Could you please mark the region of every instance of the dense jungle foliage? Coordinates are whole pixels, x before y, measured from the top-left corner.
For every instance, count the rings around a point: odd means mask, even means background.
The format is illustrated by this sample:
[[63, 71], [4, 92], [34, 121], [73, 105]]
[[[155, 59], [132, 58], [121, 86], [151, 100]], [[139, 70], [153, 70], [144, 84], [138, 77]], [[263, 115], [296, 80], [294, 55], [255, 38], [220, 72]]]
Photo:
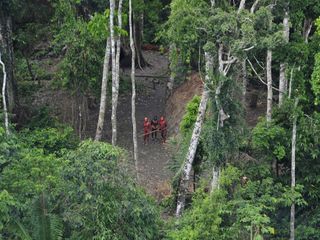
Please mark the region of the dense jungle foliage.
[[[87, 114], [90, 105], [100, 105], [91, 99], [99, 99], [106, 44], [110, 36], [110, 0], [0, 0], [0, 82], [2, 87], [0, 117], [0, 239], [111, 239], [226, 240], [241, 239], [260, 240], [265, 239], [320, 240], [320, 0], [132, 0], [135, 49], [137, 53], [136, 68], [150, 67], [143, 58], [143, 46], [157, 46], [156, 50], [169, 58], [170, 78], [174, 79], [174, 89], [185, 83], [187, 77], [196, 72], [209, 94], [201, 133], [192, 164], [192, 172], [185, 197], [185, 207], [181, 215], [175, 216], [182, 176], [186, 168], [186, 160], [199, 119], [202, 97], [196, 95], [187, 105], [176, 136], [170, 133], [168, 144], [174, 153], [166, 170], [172, 172], [171, 187], [173, 192], [158, 202], [140, 185], [128, 151], [105, 141], [95, 141], [86, 135], [81, 116]], [[50, 107], [35, 103], [31, 98], [45, 87], [53, 91], [67, 91], [73, 100], [74, 110], [67, 117], [70, 121], [63, 122]], [[121, 39], [120, 69], [131, 67], [131, 55], [129, 37], [129, 1], [123, 1], [122, 16], [115, 15], [115, 26], [122, 19], [123, 27], [114, 26], [116, 39]], [[120, 70], [120, 94], [131, 94], [131, 79]], [[252, 124], [248, 119], [253, 111], [258, 121]], [[263, 107], [263, 115], [255, 110], [257, 104]], [[138, 93], [143, 94], [145, 90], [137, 86]], [[9, 116], [9, 126], [5, 125], [7, 112]], [[111, 0], [117, 8], [119, 1]], [[107, 94], [111, 95], [112, 88], [108, 87]]]

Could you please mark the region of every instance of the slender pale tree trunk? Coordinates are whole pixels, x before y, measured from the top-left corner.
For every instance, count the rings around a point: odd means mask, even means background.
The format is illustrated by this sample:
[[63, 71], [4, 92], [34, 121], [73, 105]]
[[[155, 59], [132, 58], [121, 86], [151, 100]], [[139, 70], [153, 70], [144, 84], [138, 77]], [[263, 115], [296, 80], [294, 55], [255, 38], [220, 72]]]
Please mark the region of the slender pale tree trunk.
[[132, 107], [132, 119], [133, 139], [133, 150], [135, 166], [136, 173], [137, 179], [139, 179], [138, 158], [138, 151], [137, 136], [136, 117], [136, 113], [135, 102], [136, 96], [135, 75], [135, 48], [133, 36], [133, 24], [132, 17], [133, 19], [132, 6], [132, 0], [129, 0], [129, 21], [130, 41], [130, 46], [132, 54], [131, 59], [131, 71], [132, 91], [132, 103], [131, 101]]
[[[291, 160], [291, 189], [294, 190], [295, 188], [295, 168], [296, 160], [295, 162], [296, 156], [296, 145], [297, 125], [297, 116], [295, 116], [294, 119], [293, 124], [292, 137], [292, 141]], [[295, 203], [292, 203], [291, 207], [290, 216], [290, 240], [294, 240], [295, 238]], [[295, 110], [298, 104], [298, 97], [295, 101]]]
[[287, 64], [285, 63], [281, 63], [280, 66], [279, 84], [279, 106], [281, 106], [284, 100], [284, 96], [286, 92], [286, 85], [287, 87], [286, 80], [287, 82], [286, 74]]
[[[285, 93], [287, 92], [287, 87], [288, 83], [287, 82], [286, 71], [287, 67], [287, 63], [281, 63], [280, 66], [279, 86], [279, 106], [281, 106], [283, 102]], [[289, 13], [287, 9], [285, 11], [285, 15], [283, 21], [284, 30], [283, 31], [283, 35], [286, 42], [287, 44], [289, 41]]]
[[253, 14], [255, 11], [260, 1], [261, 0], [256, 0], [253, 4], [250, 10], [251, 13]]
[[267, 60], [266, 58], [267, 66], [267, 111], [266, 116], [267, 122], [270, 122], [272, 118], [272, 103], [273, 99], [272, 82], [272, 52], [269, 48], [267, 51]]
[[115, 0], [110, 0], [110, 38], [111, 44], [112, 74], [112, 112], [111, 116], [112, 130], [112, 145], [116, 145], [117, 135], [117, 129], [116, 110], [116, 104], [115, 93], [117, 92], [116, 85], [117, 77], [116, 54], [115, 43], [114, 22], [115, 2]]
[[313, 22], [312, 24], [312, 19], [308, 18], [307, 17], [304, 21], [303, 34], [303, 36], [305, 43], [308, 43], [309, 39], [309, 36], [312, 28]]
[[[229, 115], [225, 113], [221, 104], [220, 100], [220, 96], [221, 90], [223, 83], [222, 81], [219, 81], [216, 88], [215, 93], [215, 100], [218, 113], [217, 124], [217, 131], [221, 125], [221, 127], [223, 127], [224, 121], [230, 117]], [[227, 61], [224, 61], [223, 58], [223, 51], [224, 47], [223, 44], [220, 44], [219, 46], [218, 53], [218, 57], [219, 67], [218, 69], [221, 76], [226, 76], [231, 65], [234, 61], [231, 61], [231, 59], [229, 57]], [[228, 66], [224, 67], [225, 63]]]
[[288, 93], [288, 97], [290, 100], [292, 92], [293, 77], [294, 71], [294, 67], [292, 67], [290, 74], [290, 79]]
[[81, 98], [79, 104], [78, 109], [78, 113], [79, 123], [78, 127], [79, 139], [82, 140], [82, 118], [83, 120], [82, 111], [82, 103]]
[[[219, 100], [219, 96], [221, 91], [222, 83], [223, 82], [219, 81], [217, 86], [215, 90], [215, 100], [218, 113], [217, 126], [217, 130], [219, 129], [220, 123], [220, 111], [222, 108]], [[223, 61], [223, 45], [221, 44], [219, 45], [218, 54], [218, 63], [219, 65], [218, 70], [221, 75], [224, 75], [224, 71], [223, 70], [224, 66]]]
[[170, 62], [170, 66], [169, 64], [170, 70], [170, 76], [169, 80], [167, 84], [167, 98], [171, 95], [173, 90], [175, 77], [176, 77], [176, 73], [174, 68], [176, 67], [177, 63], [177, 58], [176, 54], [177, 54], [176, 50], [176, 46], [173, 42], [172, 44], [171, 42], [169, 50]]
[[211, 188], [211, 193], [214, 189], [219, 188], [219, 183], [220, 171], [220, 167], [213, 167], [212, 173]]
[[3, 107], [4, 115], [5, 126], [6, 134], [8, 135], [10, 134], [9, 125], [8, 113], [7, 106], [6, 93], [7, 75], [5, 65], [3, 61], [2, 62], [1, 53], [0, 51], [0, 64], [2, 67], [3, 73], [3, 77], [2, 94]]
[[6, 96], [8, 112], [13, 112], [15, 107], [18, 105], [17, 86], [13, 73], [14, 63], [13, 41], [12, 38], [12, 21], [11, 16], [9, 16], [7, 11], [3, 9], [0, 9], [0, 50], [4, 56], [2, 60], [6, 67], [7, 82], [6, 87]]
[[[195, 123], [188, 151], [184, 165], [182, 175], [182, 177], [179, 188], [177, 205], [176, 212], [177, 217], [181, 216], [183, 209], [184, 211], [186, 194], [188, 190], [188, 186], [193, 163], [198, 144], [205, 115], [205, 113], [209, 96], [208, 90], [205, 84], [204, 86], [202, 96], [198, 111], [197, 119]], [[209, 53], [205, 52], [206, 70], [206, 82], [209, 82], [210, 78], [213, 68], [213, 60]]]
[[[112, 133], [112, 145], [116, 145], [117, 139], [117, 112], [118, 100], [119, 90], [120, 70], [120, 60], [121, 42], [121, 38], [120, 33], [116, 41], [116, 46], [115, 67], [115, 73], [113, 74], [112, 81]], [[122, 0], [119, 0], [118, 11], [118, 26], [120, 30], [122, 27]], [[111, 12], [110, 14], [110, 19], [111, 17]]]
[[[116, 64], [117, 84], [118, 89], [119, 87], [120, 69], [120, 62], [121, 44], [121, 37], [120, 32], [118, 36], [117, 35], [116, 48]], [[122, 29], [122, 4], [123, 0], [119, 0], [118, 11], [118, 28], [121, 29]]]
[[108, 72], [109, 68], [110, 50], [110, 38], [107, 39], [107, 40], [105, 52], [103, 68], [103, 72], [101, 90], [100, 106], [97, 126], [95, 138], [96, 141], [100, 141], [102, 137], [102, 135], [104, 124], [105, 117], [106, 103], [107, 92]]
[[133, 29], [136, 52], [136, 60], [139, 68], [141, 69], [146, 66], [148, 66], [148, 64], [143, 55], [142, 50], [142, 44], [143, 40], [142, 36], [143, 30], [142, 31], [143, 26], [140, 24], [142, 23], [141, 18], [141, 14], [139, 18], [138, 16], [133, 23]]
[[242, 10], [246, 7], [245, 6], [246, 0], [241, 0], [239, 5], [238, 12], [239, 14], [241, 11]]
[[[246, 100], [246, 95], [247, 81], [247, 77], [246, 62], [246, 58], [245, 58], [241, 61], [242, 69], [242, 99], [243, 105], [245, 108]], [[238, 11], [238, 15], [245, 7], [246, 0], [241, 0], [239, 6]]]
[[242, 65], [242, 99], [244, 107], [246, 106], [246, 101], [247, 85], [247, 69], [246, 62], [247, 62], [245, 58], [244, 61], [243, 59], [241, 63]]
[[[224, 120], [228, 119], [230, 116], [224, 112], [222, 105], [221, 105], [219, 97], [221, 92], [222, 85], [222, 81], [220, 80], [216, 88], [215, 93], [215, 99], [217, 110], [217, 117], [218, 115], [216, 129], [219, 130], [219, 127], [223, 127], [223, 124]], [[224, 70], [223, 49], [224, 48], [223, 44], [219, 44], [218, 55], [218, 70], [220, 74], [220, 75], [225, 76], [227, 75], [227, 71]], [[219, 179], [220, 167], [218, 166], [214, 166], [212, 171], [211, 190], [211, 191], [218, 187], [219, 185]]]

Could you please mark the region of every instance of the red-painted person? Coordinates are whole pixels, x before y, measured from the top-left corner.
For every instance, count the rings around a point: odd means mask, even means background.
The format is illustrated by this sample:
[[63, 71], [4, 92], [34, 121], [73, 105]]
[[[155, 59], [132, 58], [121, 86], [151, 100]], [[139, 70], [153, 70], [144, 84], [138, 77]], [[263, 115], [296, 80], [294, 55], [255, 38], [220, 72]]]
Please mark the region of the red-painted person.
[[166, 142], [167, 132], [167, 123], [164, 117], [162, 115], [159, 122], [159, 129], [161, 133], [162, 141], [162, 143], [165, 143]]
[[151, 122], [151, 137], [154, 142], [157, 138], [157, 134], [159, 125], [159, 120], [158, 122], [157, 116], [154, 116], [153, 120]]
[[144, 144], [147, 144], [149, 142], [149, 138], [151, 129], [151, 124], [147, 117], [145, 117], [144, 120], [143, 128], [144, 130]]

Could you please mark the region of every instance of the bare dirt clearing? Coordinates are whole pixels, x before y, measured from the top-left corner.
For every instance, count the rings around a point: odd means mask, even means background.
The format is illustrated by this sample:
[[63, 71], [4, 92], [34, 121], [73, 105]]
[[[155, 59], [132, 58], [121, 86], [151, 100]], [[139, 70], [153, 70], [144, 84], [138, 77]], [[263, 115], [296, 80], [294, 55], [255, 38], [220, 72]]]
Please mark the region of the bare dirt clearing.
[[[143, 145], [143, 121], [144, 117], [149, 117], [165, 115], [168, 121], [169, 137], [179, 132], [179, 124], [185, 112], [185, 106], [194, 96], [201, 94], [203, 84], [198, 74], [192, 73], [182, 85], [177, 88], [166, 102], [166, 86], [168, 78], [168, 57], [157, 51], [144, 51], [144, 55], [150, 66], [143, 69], [136, 69], [136, 80], [137, 88], [136, 109], [138, 129], [139, 171], [139, 183], [148, 192], [160, 200], [171, 193], [170, 183], [169, 182], [173, 173], [167, 168], [168, 164], [172, 158], [172, 149], [166, 144], [161, 144], [159, 134], [158, 141], [151, 142], [147, 145]], [[63, 90], [55, 90], [51, 89], [50, 84], [43, 84], [41, 89], [35, 94], [33, 104], [35, 107], [40, 106], [48, 106], [52, 111], [51, 113], [56, 116], [63, 122], [72, 125], [78, 130], [77, 105], [79, 100], [75, 99], [70, 92]], [[133, 154], [131, 112], [131, 89], [130, 74], [130, 69], [125, 69], [122, 74], [128, 81], [122, 85], [128, 84], [127, 89], [119, 95], [119, 101], [117, 117], [118, 121], [118, 145], [128, 151], [129, 155], [129, 161], [133, 164]], [[94, 138], [98, 116], [99, 107], [97, 103], [92, 104], [92, 98], [87, 96], [81, 104], [86, 105], [85, 118], [83, 122], [84, 131], [81, 139], [90, 137]], [[247, 111], [247, 122], [250, 127], [254, 127], [257, 122], [258, 117], [265, 113], [265, 102], [258, 101], [258, 105], [254, 109], [249, 106], [252, 93], [248, 90], [246, 113]], [[105, 121], [105, 128], [103, 136], [103, 141], [111, 142], [111, 100], [108, 94], [107, 110]], [[110, 80], [107, 88], [111, 87]]]

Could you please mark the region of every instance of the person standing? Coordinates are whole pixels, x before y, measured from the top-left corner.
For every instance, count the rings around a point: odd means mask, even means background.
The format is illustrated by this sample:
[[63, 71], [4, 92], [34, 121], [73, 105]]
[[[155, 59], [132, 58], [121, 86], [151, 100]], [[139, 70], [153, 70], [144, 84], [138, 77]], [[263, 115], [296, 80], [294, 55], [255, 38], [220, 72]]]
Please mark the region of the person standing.
[[151, 122], [151, 137], [154, 142], [157, 138], [157, 134], [159, 125], [159, 120], [158, 122], [157, 116], [154, 116], [153, 120]]
[[145, 146], [149, 141], [149, 137], [150, 135], [151, 125], [149, 120], [146, 116], [144, 119], [143, 130], [144, 128], [144, 142]]
[[162, 143], [165, 143], [166, 142], [167, 132], [167, 123], [164, 117], [162, 115], [159, 122], [159, 125], [162, 139]]

